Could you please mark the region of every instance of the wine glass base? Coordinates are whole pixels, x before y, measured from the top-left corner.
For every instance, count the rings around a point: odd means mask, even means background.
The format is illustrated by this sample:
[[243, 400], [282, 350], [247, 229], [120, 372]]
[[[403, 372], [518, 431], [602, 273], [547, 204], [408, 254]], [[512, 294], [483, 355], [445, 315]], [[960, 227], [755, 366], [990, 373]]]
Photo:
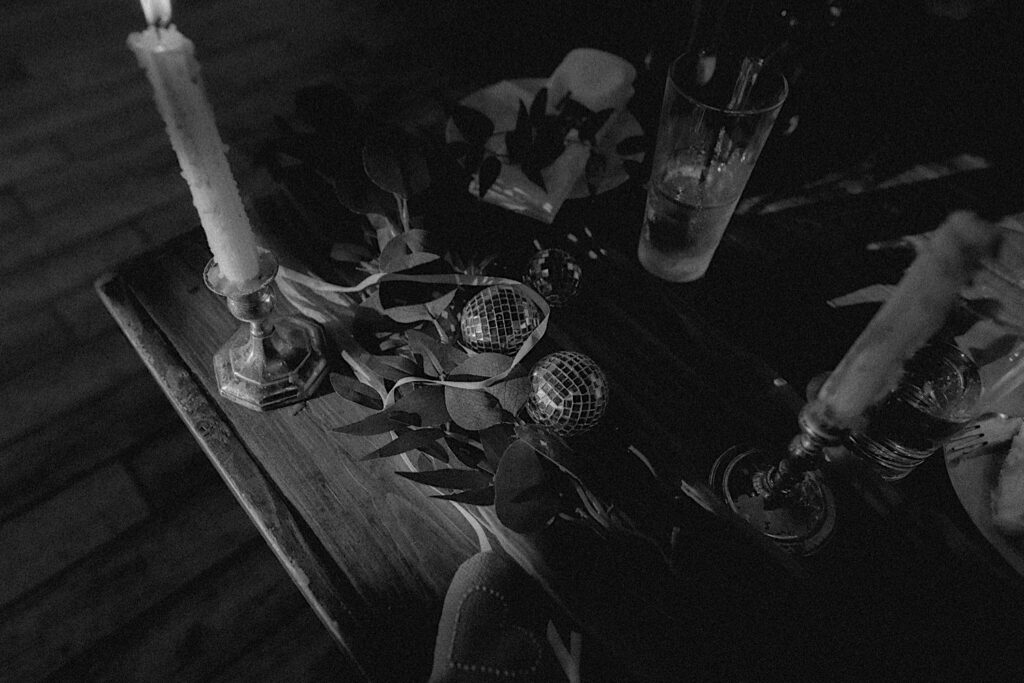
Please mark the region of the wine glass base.
[[766, 472], [779, 460], [761, 449], [748, 446], [735, 446], [724, 452], [715, 463], [709, 478], [712, 487], [737, 514], [786, 551], [798, 555], [809, 555], [819, 550], [830, 538], [836, 526], [836, 509], [834, 497], [830, 489], [813, 474], [809, 473], [801, 484], [798, 494], [769, 509], [765, 504], [765, 492], [761, 483]]

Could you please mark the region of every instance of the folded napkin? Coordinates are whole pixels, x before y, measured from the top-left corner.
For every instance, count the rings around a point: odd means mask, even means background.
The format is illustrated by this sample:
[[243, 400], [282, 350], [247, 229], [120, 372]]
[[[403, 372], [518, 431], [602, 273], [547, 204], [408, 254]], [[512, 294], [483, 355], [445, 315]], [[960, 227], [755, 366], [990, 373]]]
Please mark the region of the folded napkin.
[[[537, 80], [503, 81], [475, 93], [463, 103], [490, 117], [498, 132], [514, 130], [520, 101], [529, 107], [540, 87], [548, 88], [547, 111], [553, 115], [566, 96], [595, 112], [611, 108], [615, 112], [595, 136], [598, 146], [607, 138], [634, 92], [632, 84], [637, 74], [631, 64], [616, 55], [592, 49], [576, 49], [569, 53], [548, 79], [538, 85]], [[574, 130], [565, 139], [565, 149], [555, 161], [541, 171], [545, 187], [540, 187], [529, 179], [518, 166], [503, 162], [500, 175], [484, 195], [484, 200], [548, 223], [552, 222], [566, 199], [586, 193], [584, 175], [592, 150], [590, 144], [580, 141]], [[489, 150], [500, 157], [508, 153], [503, 135], [495, 135], [488, 145]], [[479, 187], [475, 178], [469, 188], [475, 195]]]

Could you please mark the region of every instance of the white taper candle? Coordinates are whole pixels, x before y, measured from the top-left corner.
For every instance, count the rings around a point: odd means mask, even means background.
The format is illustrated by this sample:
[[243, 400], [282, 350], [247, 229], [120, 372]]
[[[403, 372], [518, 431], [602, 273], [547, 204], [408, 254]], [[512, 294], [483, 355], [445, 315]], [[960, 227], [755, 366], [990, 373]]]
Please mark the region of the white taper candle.
[[127, 40], [151, 83], [157, 107], [166, 125], [168, 135], [189, 188], [210, 248], [223, 276], [232, 281], [241, 282], [255, 278], [258, 273], [256, 242], [225, 153], [225, 147], [218, 132], [212, 109], [205, 94], [192, 42], [170, 24], [170, 0], [141, 0], [149, 26], [144, 32], [131, 34]]

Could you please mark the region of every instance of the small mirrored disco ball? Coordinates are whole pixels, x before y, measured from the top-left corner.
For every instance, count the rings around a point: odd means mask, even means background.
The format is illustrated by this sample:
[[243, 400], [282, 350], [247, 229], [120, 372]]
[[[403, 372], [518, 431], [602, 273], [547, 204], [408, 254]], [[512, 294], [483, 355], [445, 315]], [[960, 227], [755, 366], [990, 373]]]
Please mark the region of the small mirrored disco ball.
[[567, 251], [555, 248], [539, 250], [531, 259], [528, 265], [525, 282], [541, 295], [551, 306], [563, 306], [578, 293], [582, 274], [582, 270], [577, 260]]
[[560, 351], [548, 355], [538, 361], [531, 372], [531, 392], [527, 404], [527, 413], [533, 421], [562, 436], [569, 436], [587, 431], [597, 424], [606, 410], [609, 397], [609, 386], [605, 373], [593, 360], [584, 354], [572, 351]]
[[542, 313], [535, 304], [520, 293], [515, 287], [508, 285], [494, 285], [484, 289], [472, 297], [463, 309], [460, 318], [460, 329], [463, 342], [475, 351], [514, 354], [542, 320]]

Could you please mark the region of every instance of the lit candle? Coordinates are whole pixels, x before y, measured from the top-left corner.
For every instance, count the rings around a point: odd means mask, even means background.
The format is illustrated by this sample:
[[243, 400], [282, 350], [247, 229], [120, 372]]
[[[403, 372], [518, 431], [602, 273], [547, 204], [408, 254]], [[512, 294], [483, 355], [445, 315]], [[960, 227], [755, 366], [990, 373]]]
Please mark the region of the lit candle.
[[982, 259], [994, 257], [1002, 236], [990, 225], [966, 212], [955, 212], [936, 230], [932, 239], [907, 270], [894, 291], [864, 329], [819, 391], [814, 409], [824, 412], [829, 423], [845, 428], [858, 428], [865, 417], [865, 411], [880, 402], [895, 387], [903, 372], [903, 364], [943, 326], [961, 293], [980, 269]]
[[202, 85], [199, 65], [194, 56], [194, 44], [169, 24], [171, 13], [170, 0], [140, 0], [149, 26], [144, 32], [131, 34], [127, 40], [151, 83], [157, 107], [165, 123], [168, 135], [189, 188], [210, 248], [223, 276], [231, 281], [240, 282], [256, 278], [258, 274], [256, 241], [225, 154], [225, 147], [217, 130], [213, 112]]

